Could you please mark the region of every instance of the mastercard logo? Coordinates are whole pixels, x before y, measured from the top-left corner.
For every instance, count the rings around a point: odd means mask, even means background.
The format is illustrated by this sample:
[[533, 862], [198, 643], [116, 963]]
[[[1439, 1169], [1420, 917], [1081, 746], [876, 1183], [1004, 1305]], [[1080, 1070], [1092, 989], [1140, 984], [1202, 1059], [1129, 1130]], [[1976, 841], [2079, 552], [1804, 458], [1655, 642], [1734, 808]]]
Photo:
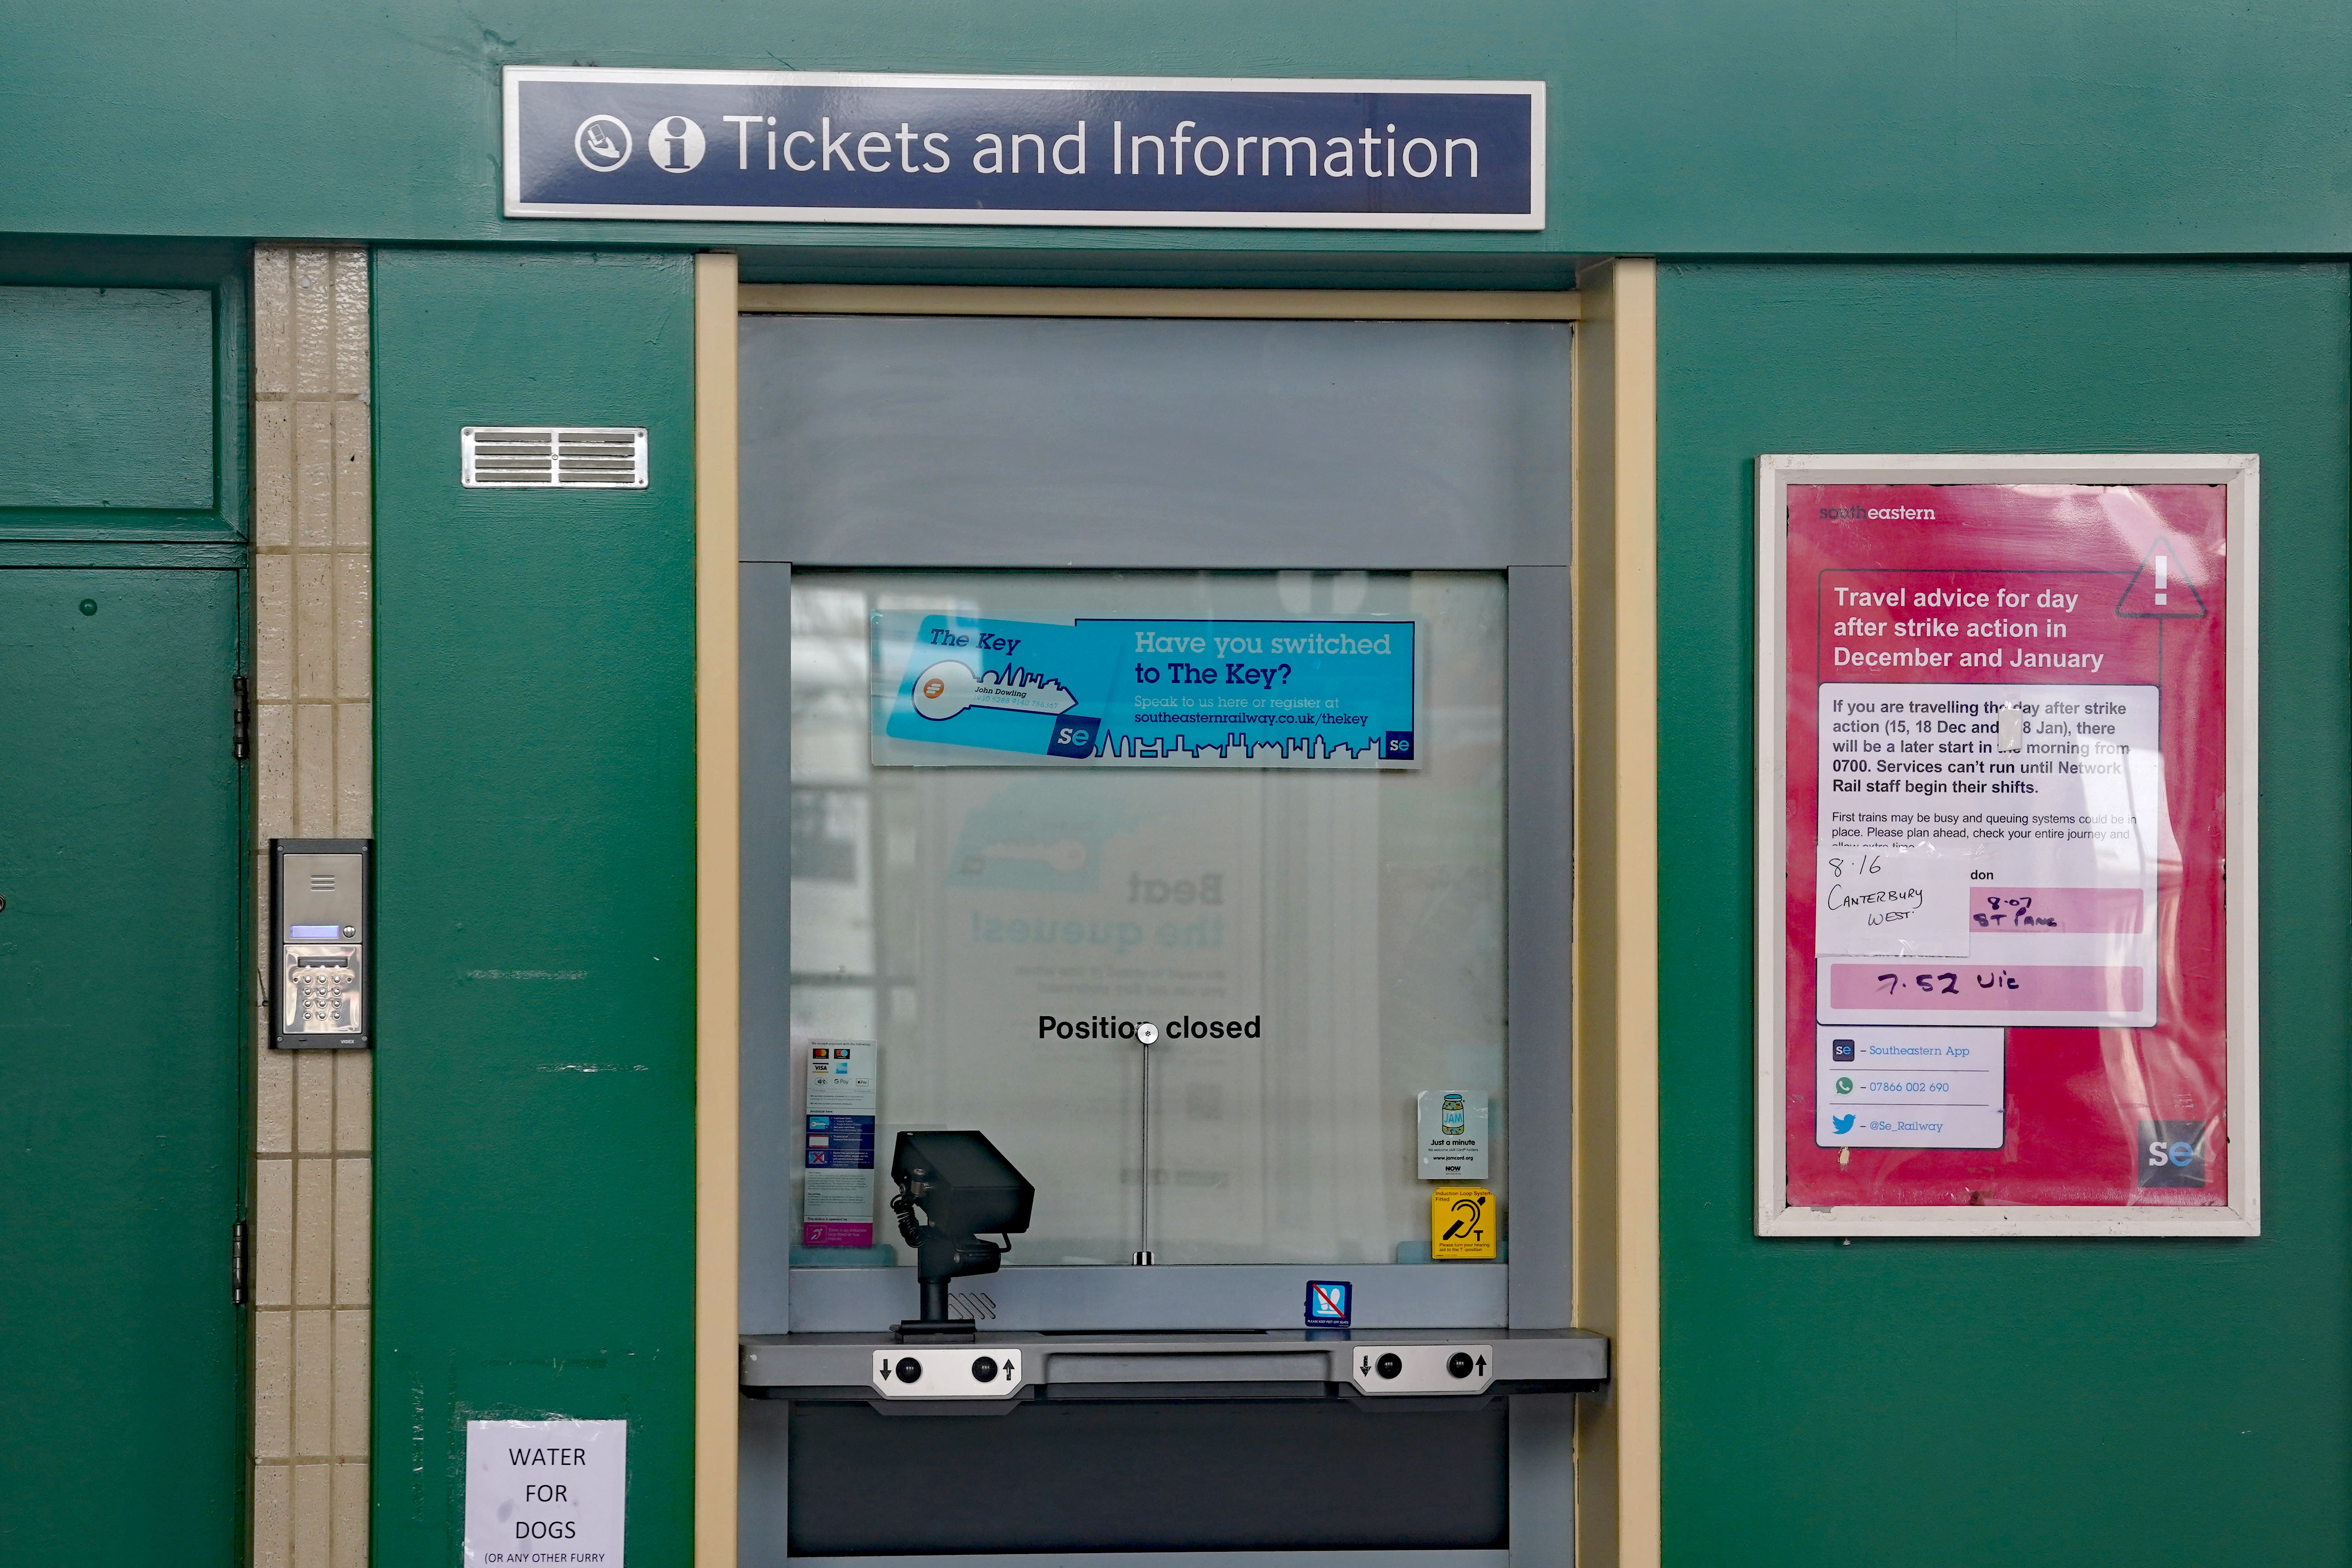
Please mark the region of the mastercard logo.
[[932, 678], [923, 682], [921, 689], [924, 696], [928, 699], [936, 700], [942, 694], [945, 689], [945, 682], [937, 678]]

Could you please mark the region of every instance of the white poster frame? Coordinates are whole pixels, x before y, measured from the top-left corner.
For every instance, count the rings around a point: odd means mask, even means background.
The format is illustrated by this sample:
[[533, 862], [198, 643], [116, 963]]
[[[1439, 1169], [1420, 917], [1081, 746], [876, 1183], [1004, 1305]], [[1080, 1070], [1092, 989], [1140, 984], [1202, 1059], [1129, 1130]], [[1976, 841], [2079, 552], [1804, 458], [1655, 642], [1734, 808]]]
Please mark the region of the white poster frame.
[[[2262, 1233], [2258, 1051], [2257, 663], [2259, 459], [2255, 455], [1885, 455], [1764, 454], [1757, 459], [1756, 1061], [1756, 1233], [1760, 1237], [2252, 1237]], [[2225, 486], [2227, 552], [2225, 690], [2226, 859], [2227, 1113], [2231, 1204], [2221, 1207], [2026, 1205], [1792, 1206], [1786, 1202], [1785, 885], [1786, 869], [1787, 495], [1790, 484], [2206, 484]]]

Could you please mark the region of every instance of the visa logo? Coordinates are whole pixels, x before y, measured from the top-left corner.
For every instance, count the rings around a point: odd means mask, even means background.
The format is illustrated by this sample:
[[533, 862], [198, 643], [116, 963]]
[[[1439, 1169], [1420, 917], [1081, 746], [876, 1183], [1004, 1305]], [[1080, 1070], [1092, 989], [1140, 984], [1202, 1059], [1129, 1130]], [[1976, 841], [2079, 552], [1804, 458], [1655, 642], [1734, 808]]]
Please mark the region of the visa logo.
[[1843, 1135], [1853, 1131], [1856, 1118], [1853, 1113], [1832, 1117], [1832, 1126], [1833, 1133]]

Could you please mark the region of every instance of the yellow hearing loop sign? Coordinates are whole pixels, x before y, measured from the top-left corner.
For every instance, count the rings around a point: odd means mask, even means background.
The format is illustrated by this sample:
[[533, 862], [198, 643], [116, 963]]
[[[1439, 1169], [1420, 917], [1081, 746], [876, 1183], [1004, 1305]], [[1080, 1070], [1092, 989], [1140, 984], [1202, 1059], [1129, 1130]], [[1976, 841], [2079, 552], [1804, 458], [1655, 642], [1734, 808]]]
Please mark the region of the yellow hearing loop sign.
[[1446, 1185], [1433, 1188], [1431, 1196], [1431, 1252], [1433, 1259], [1495, 1259], [1497, 1252], [1494, 1193], [1485, 1187], [1469, 1185]]

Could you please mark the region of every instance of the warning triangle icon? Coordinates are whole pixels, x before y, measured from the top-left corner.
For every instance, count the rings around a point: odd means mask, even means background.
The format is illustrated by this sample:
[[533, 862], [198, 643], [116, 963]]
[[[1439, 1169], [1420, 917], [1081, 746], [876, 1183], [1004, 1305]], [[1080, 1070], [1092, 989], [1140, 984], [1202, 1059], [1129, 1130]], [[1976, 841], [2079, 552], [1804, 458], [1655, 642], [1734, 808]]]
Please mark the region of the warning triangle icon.
[[2153, 542], [2118, 600], [2115, 614], [2125, 618], [2200, 618], [2208, 613], [2201, 598], [2180, 569], [2179, 559], [2168, 541], [2160, 537]]

